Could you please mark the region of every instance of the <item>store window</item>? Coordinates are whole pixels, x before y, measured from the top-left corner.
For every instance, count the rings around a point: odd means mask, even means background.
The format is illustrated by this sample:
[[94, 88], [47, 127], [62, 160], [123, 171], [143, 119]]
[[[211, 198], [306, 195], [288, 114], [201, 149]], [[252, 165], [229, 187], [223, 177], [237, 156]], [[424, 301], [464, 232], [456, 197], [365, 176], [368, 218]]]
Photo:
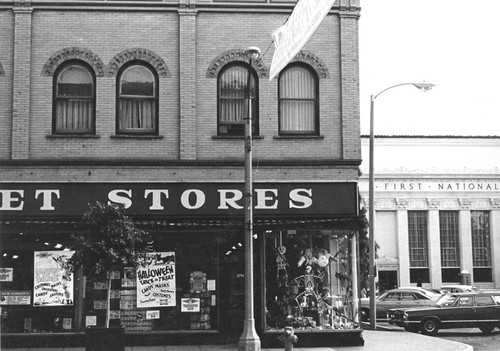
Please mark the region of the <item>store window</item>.
[[[150, 255], [150, 265], [137, 270], [128, 267], [109, 273], [112, 282], [110, 294], [111, 326], [123, 325], [126, 332], [175, 331], [201, 331], [241, 328], [244, 315], [244, 260], [243, 249], [237, 244], [243, 242], [242, 233], [209, 233], [189, 232], [169, 233], [159, 232], [153, 234], [154, 241]], [[76, 273], [67, 276], [57, 262], [72, 252], [65, 247], [71, 247], [69, 232], [61, 233], [24, 232], [13, 234], [1, 233], [2, 254], [0, 260], [0, 305], [2, 312], [2, 333], [46, 333], [83, 331], [85, 326], [104, 327], [107, 307], [107, 281], [103, 278], [84, 279]], [[227, 256], [227, 247], [238, 246], [240, 250]], [[241, 335], [241, 330], [237, 329], [235, 335]]]
[[318, 105], [318, 78], [315, 72], [307, 67], [299, 64], [291, 64], [280, 74], [279, 81], [279, 131], [280, 135], [295, 134], [304, 135], [317, 135], [319, 130]]
[[[125, 267], [120, 271], [112, 272], [112, 286], [110, 307], [111, 311], [111, 324], [122, 325], [126, 332], [215, 330], [219, 328], [219, 317], [218, 289], [220, 289], [218, 257], [218, 241], [216, 236], [205, 233], [201, 235], [191, 233], [173, 234], [156, 233], [154, 237], [154, 250], [149, 254], [148, 265], [136, 269]], [[104, 326], [105, 320], [107, 287], [105, 281], [97, 279], [87, 281], [85, 303], [86, 325], [90, 322], [97, 326]]]
[[325, 233], [306, 231], [268, 231], [266, 235], [265, 243], [266, 315], [266, 330], [277, 330], [286, 326], [307, 329], [337, 329], [353, 323], [353, 314], [349, 307], [352, 293], [349, 242], [350, 232], [339, 231], [335, 234], [329, 231]]
[[78, 322], [76, 318], [76, 310], [75, 292], [79, 289], [74, 285], [75, 279], [73, 275], [64, 275], [59, 268], [58, 260], [71, 253], [65, 249], [69, 235], [63, 235], [55, 233], [33, 233], [20, 231], [14, 234], [3, 232], [1, 237], [2, 253], [0, 260], [0, 305], [2, 312], [2, 319], [1, 323], [2, 333], [41, 333], [70, 332], [78, 330]]
[[118, 75], [118, 80], [117, 87], [118, 91], [117, 102], [117, 134], [158, 134], [158, 77], [155, 71], [147, 64], [134, 61], [121, 69]]
[[[248, 64], [237, 62], [225, 66], [218, 76], [218, 135], [225, 135], [229, 136], [233, 135], [240, 136], [244, 136], [244, 129], [245, 117], [248, 113], [247, 87], [248, 73]], [[252, 68], [250, 78], [250, 87], [252, 111], [252, 135], [259, 135], [258, 92], [258, 77]]]
[[439, 211], [440, 239], [441, 255], [442, 277], [442, 282], [457, 282], [460, 272], [460, 263], [459, 254], [460, 250], [459, 245], [459, 228], [458, 211]]
[[409, 254], [410, 262], [410, 282], [413, 283], [420, 283], [418, 282], [426, 283], [430, 282], [428, 255], [428, 233], [427, 226], [428, 220], [426, 211], [408, 211]]
[[54, 78], [53, 124], [53, 134], [91, 134], [95, 133], [95, 76], [92, 70], [86, 64], [78, 62], [71, 61], [57, 69]]
[[471, 211], [472, 248], [473, 262], [473, 278], [475, 282], [492, 282], [491, 244], [490, 231], [490, 215], [488, 211]]

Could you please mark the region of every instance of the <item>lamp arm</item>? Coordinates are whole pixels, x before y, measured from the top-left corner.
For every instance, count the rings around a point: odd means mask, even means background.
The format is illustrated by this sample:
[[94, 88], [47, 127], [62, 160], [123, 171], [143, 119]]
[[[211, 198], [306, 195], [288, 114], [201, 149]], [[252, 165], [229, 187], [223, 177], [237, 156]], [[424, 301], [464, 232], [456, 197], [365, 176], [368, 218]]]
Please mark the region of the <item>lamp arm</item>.
[[372, 95], [372, 100], [374, 100], [380, 95], [388, 90], [389, 90], [396, 87], [407, 85], [415, 85], [415, 83], [399, 83], [401, 84], [397, 84], [384, 89], [377, 94], [373, 96]]

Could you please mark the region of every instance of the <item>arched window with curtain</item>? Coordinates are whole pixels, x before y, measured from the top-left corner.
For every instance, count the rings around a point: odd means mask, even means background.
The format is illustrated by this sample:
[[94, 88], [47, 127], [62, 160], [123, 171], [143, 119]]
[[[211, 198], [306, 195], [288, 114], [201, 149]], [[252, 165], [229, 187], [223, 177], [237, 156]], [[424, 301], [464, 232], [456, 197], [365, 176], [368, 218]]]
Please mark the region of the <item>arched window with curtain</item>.
[[158, 134], [158, 77], [155, 71], [147, 65], [139, 62], [133, 62], [121, 68], [118, 75], [117, 94], [117, 134]]
[[[218, 135], [244, 135], [244, 118], [248, 113], [247, 87], [248, 73], [248, 64], [237, 62], [225, 66], [219, 74], [218, 79]], [[259, 135], [258, 106], [258, 77], [252, 68], [250, 79], [251, 98], [252, 108], [252, 135]]]
[[53, 127], [53, 134], [95, 134], [95, 75], [92, 69], [84, 63], [72, 61], [63, 65], [56, 70], [54, 77]]
[[318, 135], [319, 131], [319, 91], [317, 74], [307, 66], [299, 64], [291, 64], [282, 71], [279, 77], [279, 131], [280, 135]]

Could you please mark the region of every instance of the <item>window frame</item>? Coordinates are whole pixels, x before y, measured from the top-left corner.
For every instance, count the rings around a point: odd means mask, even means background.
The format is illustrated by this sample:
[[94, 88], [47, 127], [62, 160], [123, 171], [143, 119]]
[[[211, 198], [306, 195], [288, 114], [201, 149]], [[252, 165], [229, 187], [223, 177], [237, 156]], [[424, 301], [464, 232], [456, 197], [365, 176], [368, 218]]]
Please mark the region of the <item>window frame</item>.
[[[319, 136], [320, 132], [319, 99], [320, 94], [319, 90], [319, 78], [317, 72], [310, 66], [302, 62], [295, 62], [286, 66], [280, 73], [278, 79], [278, 134], [281, 136]], [[314, 131], [282, 131], [282, 119], [283, 115], [282, 110], [282, 100], [313, 101], [314, 103], [314, 115], [313, 117]], [[314, 82], [314, 98], [281, 98], [281, 81], [284, 75], [290, 70], [297, 67], [301, 68], [309, 73]]]
[[[237, 67], [243, 68], [248, 73], [249, 67], [249, 63], [239, 61], [235, 61], [229, 63], [222, 68], [217, 76], [217, 136], [228, 137], [244, 137], [244, 130], [245, 122], [244, 118], [247, 113], [247, 108], [248, 104], [247, 99], [248, 94], [247, 90], [248, 75], [246, 76], [245, 85], [245, 93], [243, 99], [245, 106], [245, 110], [243, 118], [241, 122], [221, 122], [222, 105], [221, 88], [221, 81], [223, 76], [231, 69]], [[250, 70], [251, 78], [254, 81], [254, 93], [251, 97], [252, 101], [252, 136], [260, 136], [259, 103], [259, 82], [258, 75], [255, 69], [252, 66]], [[221, 132], [221, 125], [226, 125], [231, 126], [241, 125], [242, 127], [235, 128], [232, 134], [229, 130], [226, 134]]]
[[[138, 60], [133, 60], [123, 65], [119, 70], [116, 77], [116, 108], [115, 131], [116, 135], [159, 135], [159, 76], [153, 66], [146, 62]], [[155, 111], [151, 121], [154, 123], [154, 128], [142, 129], [130, 129], [120, 128], [120, 103], [122, 99], [150, 100], [154, 100], [154, 105]], [[127, 72], [127, 70], [135, 66], [140, 66], [146, 68], [151, 74], [155, 85], [153, 91], [155, 96], [151, 97], [137, 95], [133, 95], [122, 97], [121, 94], [121, 84], [123, 75]]]
[[[96, 76], [92, 67], [85, 62], [80, 60], [67, 60], [56, 69], [53, 76], [53, 82], [52, 87], [53, 91], [52, 106], [52, 135], [95, 135], [96, 131]], [[57, 115], [57, 104], [59, 100], [72, 100], [70, 99], [86, 100], [91, 102], [90, 107], [91, 105], [92, 110], [90, 118], [91, 128], [87, 129], [68, 129], [66, 130], [57, 128], [58, 117], [63, 118]], [[77, 66], [84, 69], [90, 76], [92, 83], [92, 93], [91, 97], [80, 96], [62, 97], [58, 96], [58, 83], [62, 73], [72, 66]]]

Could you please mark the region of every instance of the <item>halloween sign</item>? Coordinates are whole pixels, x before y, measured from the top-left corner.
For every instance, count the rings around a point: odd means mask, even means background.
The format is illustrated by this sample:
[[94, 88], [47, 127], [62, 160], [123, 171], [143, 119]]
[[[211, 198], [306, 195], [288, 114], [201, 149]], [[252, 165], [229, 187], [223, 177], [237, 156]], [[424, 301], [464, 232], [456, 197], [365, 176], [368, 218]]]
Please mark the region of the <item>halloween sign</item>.
[[137, 307], [139, 308], [176, 306], [176, 300], [175, 267], [175, 252], [162, 252], [158, 253], [148, 253], [144, 264], [137, 271]]
[[34, 306], [50, 306], [73, 305], [73, 273], [68, 272], [66, 268], [66, 262], [72, 255], [73, 251], [36, 251], [34, 254], [34, 279], [33, 302]]

